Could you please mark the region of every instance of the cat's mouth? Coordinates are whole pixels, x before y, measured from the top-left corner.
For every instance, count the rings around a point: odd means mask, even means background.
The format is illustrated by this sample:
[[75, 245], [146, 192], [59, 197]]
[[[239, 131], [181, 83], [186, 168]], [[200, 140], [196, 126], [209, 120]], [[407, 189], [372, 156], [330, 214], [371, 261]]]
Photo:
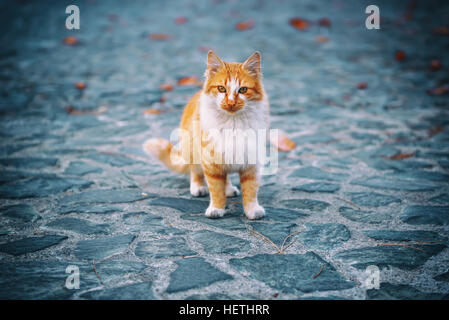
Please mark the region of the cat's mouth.
[[234, 104], [236, 105], [221, 105], [221, 108], [227, 112], [232, 114], [236, 114], [235, 113], [243, 108], [243, 105], [238, 104], [240, 105]]

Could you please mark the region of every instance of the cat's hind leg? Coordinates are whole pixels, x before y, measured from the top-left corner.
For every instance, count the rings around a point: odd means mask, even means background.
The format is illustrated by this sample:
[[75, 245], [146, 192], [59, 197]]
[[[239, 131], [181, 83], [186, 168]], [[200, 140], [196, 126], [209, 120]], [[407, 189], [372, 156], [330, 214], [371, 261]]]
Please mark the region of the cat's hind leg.
[[226, 193], [226, 197], [235, 197], [240, 195], [240, 192], [238, 188], [233, 185], [228, 176], [227, 175], [226, 182], [226, 187], [225, 191]]
[[205, 196], [210, 193], [209, 192], [207, 187], [205, 183], [204, 176], [202, 169], [200, 165], [193, 165], [191, 166], [190, 177], [190, 191], [191, 195], [195, 197], [200, 197]]

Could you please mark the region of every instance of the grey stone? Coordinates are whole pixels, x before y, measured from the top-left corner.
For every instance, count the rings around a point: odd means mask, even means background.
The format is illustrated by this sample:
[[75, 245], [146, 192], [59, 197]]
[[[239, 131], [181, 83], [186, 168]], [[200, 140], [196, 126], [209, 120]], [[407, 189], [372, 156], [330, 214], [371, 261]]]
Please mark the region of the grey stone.
[[345, 263], [350, 264], [356, 268], [363, 269], [370, 265], [375, 265], [380, 268], [384, 267], [391, 266], [406, 270], [412, 270], [424, 264], [430, 257], [435, 255], [442, 251], [446, 246], [441, 244], [421, 245], [414, 245], [412, 246], [417, 249], [401, 246], [385, 246], [367, 247], [347, 250], [334, 255], [334, 259], [340, 259]]
[[362, 232], [367, 236], [376, 240], [399, 241], [413, 241], [417, 242], [424, 241], [442, 241], [447, 240], [436, 232], [432, 231], [420, 230], [407, 230], [403, 231], [391, 230], [366, 230]]
[[375, 177], [370, 177], [352, 180], [350, 183], [354, 185], [359, 185], [379, 189], [393, 190], [410, 191], [431, 191], [437, 189], [438, 187], [436, 184], [413, 180], [404, 179], [378, 176], [373, 176]]
[[294, 187], [291, 189], [294, 191], [302, 191], [311, 193], [315, 192], [332, 193], [337, 192], [340, 188], [341, 187], [337, 184], [328, 183], [320, 182], [314, 182], [316, 183], [311, 183]]
[[364, 211], [347, 207], [339, 207], [339, 211], [342, 216], [348, 219], [353, 221], [374, 224], [376, 224], [391, 220], [391, 215], [384, 213], [380, 213], [372, 211]]
[[251, 278], [261, 281], [269, 286], [282, 292], [299, 295], [298, 294], [318, 291], [339, 290], [348, 289], [353, 287], [354, 283], [346, 279], [336, 271], [334, 267], [313, 252], [308, 252], [304, 254], [291, 254], [283, 255], [277, 254], [273, 255], [267, 254], [260, 254], [253, 256], [240, 259], [230, 259], [230, 265], [242, 272], [248, 272]]
[[122, 210], [121, 208], [113, 206], [102, 204], [84, 204], [71, 203], [62, 206], [58, 209], [58, 213], [62, 215], [64, 214], [75, 213], [84, 213], [105, 214], [117, 212], [121, 212]]
[[110, 230], [110, 225], [106, 224], [95, 224], [87, 220], [72, 218], [66, 217], [68, 218], [61, 218], [53, 221], [47, 224], [46, 226], [53, 229], [64, 230], [72, 231], [81, 234], [107, 234]]
[[110, 203], [127, 203], [147, 199], [155, 195], [145, 193], [138, 189], [98, 189], [70, 195], [69, 195], [61, 199], [60, 202], [61, 205], [65, 205], [73, 203], [80, 204]]
[[[393, 177], [396, 177], [408, 179], [413, 179], [417, 180], [430, 181], [442, 182], [447, 181], [449, 180], [449, 175], [440, 172], [434, 171], [414, 170], [412, 171], [402, 172], [391, 174], [389, 174]], [[410, 170], [413, 169], [408, 167], [407, 170]]]
[[[101, 279], [102, 283], [106, 283], [109, 282], [114, 284], [123, 279], [128, 275], [136, 275], [144, 271], [147, 267], [144, 263], [136, 261], [122, 260], [112, 260], [108, 259], [98, 263], [95, 261], [95, 266], [96, 276], [98, 275]], [[93, 269], [93, 262], [92, 267]]]
[[285, 206], [289, 208], [298, 209], [303, 209], [313, 211], [324, 211], [328, 206], [329, 208], [330, 204], [326, 202], [317, 200], [309, 199], [290, 199], [288, 200], [284, 200], [280, 201], [280, 204]]
[[172, 208], [180, 211], [184, 213], [200, 213], [198, 212], [204, 213], [206, 210], [209, 204], [208, 202], [200, 200], [196, 200], [180, 198], [173, 198], [164, 197], [153, 200], [148, 204], [156, 206], [162, 206]]
[[97, 167], [91, 166], [83, 162], [79, 161], [72, 161], [74, 162], [70, 162], [69, 166], [65, 169], [64, 174], [71, 175], [75, 175], [82, 176], [86, 174], [95, 173], [102, 173], [103, 171], [102, 169]]
[[67, 299], [76, 293], [76, 290], [66, 288], [67, 277], [71, 274], [66, 272], [68, 266], [75, 266], [79, 268], [80, 274], [80, 287], [84, 290], [98, 286], [100, 283], [92, 271], [92, 265], [87, 263], [68, 261], [54, 261], [43, 260], [39, 261], [7, 262], [0, 263], [0, 299], [17, 300]]
[[[286, 238], [290, 235], [292, 235], [288, 240], [287, 238], [287, 243], [293, 240], [297, 231], [298, 227], [296, 224], [286, 223], [266, 223], [256, 222], [250, 224], [250, 228], [262, 235], [268, 238], [276, 244], [280, 248]], [[256, 238], [260, 238], [258, 236], [253, 234]]]
[[74, 254], [77, 258], [85, 260], [101, 260], [108, 257], [118, 254], [122, 253], [127, 250], [128, 246], [134, 240], [135, 236], [133, 235], [120, 235], [118, 236], [114, 236], [108, 237], [89, 240], [82, 240], [78, 242], [74, 251]]
[[445, 225], [449, 224], [449, 206], [407, 206], [402, 212], [400, 216], [401, 220], [409, 224], [414, 224], [412, 225], [420, 224], [424, 224]]
[[114, 288], [90, 291], [80, 295], [81, 298], [92, 300], [153, 300], [157, 299], [153, 293], [152, 282], [145, 282], [139, 283], [130, 284]]
[[0, 210], [0, 215], [3, 217], [7, 217], [7, 218], [16, 220], [24, 222], [34, 222], [39, 219], [41, 219], [41, 217], [37, 212], [33, 206], [25, 204], [16, 204], [18, 205], [13, 205], [1, 207]]
[[230, 211], [232, 212], [227, 212], [224, 216], [218, 219], [211, 219], [206, 217], [204, 213], [190, 213], [182, 214], [181, 218], [186, 220], [198, 222], [215, 227], [228, 230], [246, 230], [246, 225], [242, 213], [234, 211]]
[[282, 208], [277, 208], [264, 206], [265, 212], [266, 213], [263, 219], [264, 220], [272, 221], [287, 222], [291, 222], [299, 218], [305, 217], [309, 216], [309, 214], [301, 211], [293, 210]]
[[245, 240], [236, 237], [218, 233], [207, 230], [196, 231], [192, 236], [192, 239], [202, 244], [203, 247], [206, 252], [216, 254], [224, 253], [227, 254], [232, 254], [240, 252], [247, 252], [250, 248], [249, 242]]
[[449, 194], [446, 193], [436, 196], [429, 199], [430, 202], [433, 202], [437, 204], [444, 205], [449, 205]]
[[189, 256], [196, 255], [196, 252], [190, 249], [184, 239], [179, 237], [175, 237], [168, 239], [160, 239], [144, 241], [138, 242], [135, 251], [136, 256], [147, 258], [162, 258], [182, 256]]
[[332, 249], [339, 246], [344, 242], [350, 239], [351, 234], [347, 227], [341, 224], [330, 223], [324, 224], [312, 224], [309, 223], [305, 224], [306, 230], [302, 231], [298, 236], [298, 240], [302, 242], [307, 248], [322, 250]]
[[124, 222], [128, 227], [131, 232], [139, 232], [137, 233], [146, 232], [156, 233], [162, 235], [169, 235], [182, 234], [186, 233], [186, 230], [183, 230], [166, 225], [163, 221], [161, 217], [149, 213], [143, 212], [130, 212], [123, 215]]
[[54, 175], [50, 176], [35, 176], [25, 180], [16, 181], [5, 185], [0, 185], [0, 194], [2, 198], [13, 198], [44, 197], [64, 192], [70, 189], [75, 190], [81, 190], [90, 186], [92, 182], [77, 178], [62, 178]]
[[367, 299], [374, 300], [440, 300], [445, 298], [444, 294], [436, 293], [430, 293], [421, 291], [408, 285], [396, 285], [388, 283], [382, 283], [379, 289], [370, 289], [366, 291], [367, 295]]
[[138, 164], [144, 164], [143, 162], [134, 160], [130, 158], [120, 155], [113, 154], [99, 153], [91, 153], [93, 154], [89, 154], [83, 155], [83, 158], [87, 158], [98, 162], [99, 163], [105, 163], [115, 167], [121, 167]]
[[26, 157], [16, 158], [0, 158], [0, 165], [5, 166], [9, 166], [21, 169], [41, 169], [47, 167], [55, 167], [58, 163], [58, 158], [46, 158]]
[[65, 240], [69, 238], [67, 236], [53, 235], [47, 235], [40, 237], [31, 237], [13, 241], [5, 243], [0, 245], [0, 252], [4, 252], [16, 256], [20, 255], [34, 252], [39, 251], [58, 244]]
[[316, 180], [342, 181], [349, 177], [347, 174], [337, 173], [328, 172], [316, 167], [314, 167], [308, 166], [310, 167], [306, 167], [295, 170], [289, 177], [291, 178], [296, 177], [306, 178]]
[[377, 207], [384, 206], [388, 205], [392, 203], [399, 203], [402, 201], [395, 197], [383, 194], [372, 192], [354, 192], [352, 193], [347, 193], [351, 198], [352, 202], [360, 206], [373, 207]]
[[437, 281], [440, 281], [449, 282], [449, 271], [444, 273], [443, 273], [436, 276], [433, 278]]
[[170, 282], [168, 287], [166, 290], [167, 293], [172, 293], [205, 287], [210, 285], [213, 283], [220, 281], [232, 280], [234, 278], [228, 274], [221, 271], [213, 266], [202, 258], [198, 257], [175, 261], [178, 267], [170, 276]]

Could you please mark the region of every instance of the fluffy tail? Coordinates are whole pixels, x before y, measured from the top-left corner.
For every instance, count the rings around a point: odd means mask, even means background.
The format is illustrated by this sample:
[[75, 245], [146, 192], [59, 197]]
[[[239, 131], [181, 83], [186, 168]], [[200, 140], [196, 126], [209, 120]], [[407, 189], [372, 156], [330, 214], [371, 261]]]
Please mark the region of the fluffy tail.
[[164, 139], [158, 138], [148, 139], [143, 145], [143, 148], [145, 152], [157, 158], [167, 167], [173, 171], [180, 173], [185, 174], [189, 173], [189, 166], [183, 158], [179, 150], [178, 150], [168, 141]]

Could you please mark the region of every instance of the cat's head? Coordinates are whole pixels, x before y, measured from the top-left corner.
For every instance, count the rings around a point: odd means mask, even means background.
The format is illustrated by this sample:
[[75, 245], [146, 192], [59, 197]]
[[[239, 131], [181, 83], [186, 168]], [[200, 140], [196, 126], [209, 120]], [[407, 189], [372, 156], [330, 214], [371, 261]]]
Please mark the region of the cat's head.
[[261, 65], [261, 60], [259, 52], [254, 52], [244, 63], [230, 63], [222, 61], [213, 51], [208, 51], [207, 68], [205, 74], [206, 80], [204, 86], [204, 93], [208, 95], [216, 101], [217, 107], [222, 109], [229, 113], [236, 113], [250, 103], [262, 100], [264, 92], [262, 82]]

